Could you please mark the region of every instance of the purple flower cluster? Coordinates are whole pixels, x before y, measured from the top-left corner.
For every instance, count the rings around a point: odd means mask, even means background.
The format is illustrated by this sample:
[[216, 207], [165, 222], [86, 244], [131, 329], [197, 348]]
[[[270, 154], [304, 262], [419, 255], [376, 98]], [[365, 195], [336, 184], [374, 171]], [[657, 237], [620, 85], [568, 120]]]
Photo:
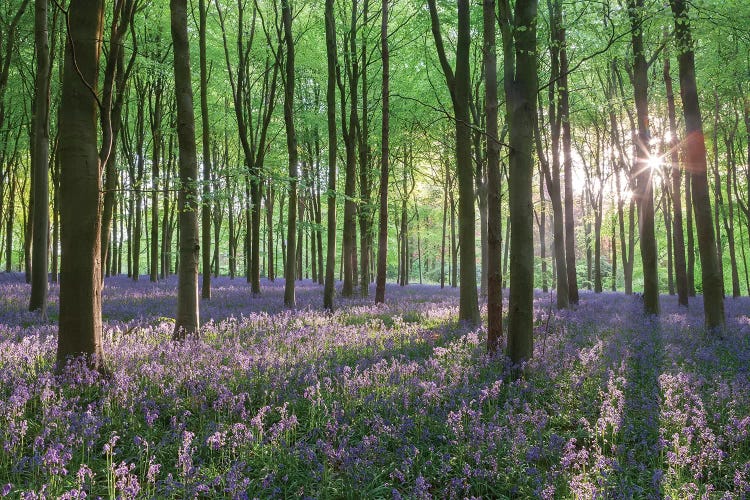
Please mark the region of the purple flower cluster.
[[[243, 280], [215, 279], [212, 299], [201, 304], [204, 323], [199, 337], [178, 344], [170, 341], [176, 284], [173, 278], [156, 284], [119, 278], [107, 279], [104, 291], [105, 350], [112, 377], [105, 380], [76, 359], [60, 374], [53, 374], [56, 326], [24, 311], [28, 286], [3, 282], [0, 315], [0, 497], [18, 498], [307, 497], [480, 498], [580, 498], [743, 497], [750, 495], [750, 306], [748, 299], [727, 299], [728, 331], [723, 340], [704, 335], [699, 299], [692, 299], [690, 309], [678, 308], [674, 297], [664, 297], [661, 319], [644, 320], [638, 299], [617, 294], [582, 293], [579, 308], [555, 312], [548, 294], [535, 297], [535, 356], [518, 379], [505, 359], [485, 355], [484, 328], [471, 330], [457, 323], [457, 292], [432, 286], [388, 287], [388, 304], [376, 307], [360, 299], [340, 300], [335, 313], [322, 312], [322, 288], [306, 280], [298, 285], [298, 310], [282, 307], [283, 280], [263, 283], [263, 295], [254, 298]], [[56, 318], [56, 288], [52, 287], [50, 317]]]

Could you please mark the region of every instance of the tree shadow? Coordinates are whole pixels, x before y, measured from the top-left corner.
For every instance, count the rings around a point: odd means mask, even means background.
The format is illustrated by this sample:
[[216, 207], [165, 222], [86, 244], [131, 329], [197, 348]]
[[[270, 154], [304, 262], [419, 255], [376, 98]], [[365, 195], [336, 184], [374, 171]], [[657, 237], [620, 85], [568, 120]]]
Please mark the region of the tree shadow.
[[663, 363], [663, 341], [659, 317], [645, 317], [641, 314], [630, 319], [631, 328], [624, 332], [630, 351], [625, 362], [622, 412], [621, 417], [619, 439], [617, 446], [613, 496], [617, 498], [662, 498], [662, 478], [664, 471], [662, 447], [660, 437], [660, 418], [661, 396], [659, 381]]

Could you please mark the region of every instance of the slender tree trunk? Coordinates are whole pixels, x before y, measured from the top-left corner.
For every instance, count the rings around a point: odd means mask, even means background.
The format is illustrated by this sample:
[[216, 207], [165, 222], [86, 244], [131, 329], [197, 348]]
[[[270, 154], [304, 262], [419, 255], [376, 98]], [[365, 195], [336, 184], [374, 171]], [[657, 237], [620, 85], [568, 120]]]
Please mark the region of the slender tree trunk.
[[[15, 185], [16, 179], [12, 172], [8, 179], [8, 188], [9, 192], [8, 199], [8, 204], [6, 214], [6, 225], [5, 260], [5, 272], [12, 272], [13, 241], [13, 229], [15, 214], [15, 195], [16, 189]], [[12, 171], [9, 167], [9, 173]]]
[[191, 79], [189, 42], [187, 31], [187, 0], [170, 0], [171, 26], [174, 60], [174, 75], [177, 109], [177, 130], [179, 149], [179, 167], [180, 187], [178, 195], [179, 231], [179, 256], [177, 312], [173, 337], [178, 340], [197, 332], [199, 325], [198, 279], [198, 265], [200, 249], [197, 220], [198, 206], [198, 191], [196, 182], [198, 173], [195, 137], [195, 125]]
[[336, 198], [335, 194], [336, 182], [337, 141], [336, 120], [336, 106], [335, 102], [336, 84], [336, 71], [337, 67], [335, 21], [333, 10], [334, 0], [325, 0], [325, 25], [327, 64], [327, 89], [326, 93], [327, 113], [328, 147], [328, 178], [327, 205], [327, 242], [324, 293], [324, 306], [326, 310], [332, 311], [334, 307], [335, 282], [336, 232]]
[[539, 229], [540, 249], [540, 253], [542, 281], [542, 289], [544, 293], [549, 293], [549, 287], [547, 275], [548, 271], [546, 248], [546, 201], [544, 193], [545, 187], [544, 174], [540, 168], [539, 175], [540, 187], [539, 185], [540, 201], [539, 220], [538, 225]]
[[48, 277], [49, 191], [48, 170], [49, 148], [49, 52], [47, 26], [47, 0], [35, 0], [35, 31], [36, 70], [34, 98], [33, 136], [32, 177], [34, 198], [32, 230], [33, 250], [31, 276], [31, 293], [29, 307], [30, 311], [41, 310], [42, 317], [46, 318], [48, 286]]
[[493, 353], [497, 352], [502, 334], [502, 271], [501, 267], [502, 245], [501, 178], [499, 161], [500, 147], [498, 139], [498, 110], [495, 11], [495, 0], [484, 0], [483, 5], [483, 30], [485, 85], [485, 100], [487, 147], [487, 267], [487, 297], [488, 317], [487, 344], [488, 352]]
[[617, 240], [616, 236], [617, 232], [616, 224], [616, 220], [613, 216], [611, 227], [611, 240], [612, 260], [611, 291], [616, 292], [617, 290]]
[[727, 174], [726, 179], [727, 205], [728, 211], [724, 213], [724, 224], [727, 235], [730, 255], [730, 259], [732, 286], [732, 296], [736, 298], [741, 295], [735, 243], [734, 204], [732, 186], [732, 174], [736, 169], [736, 163], [734, 160], [734, 132], [732, 131], [725, 138], [725, 142], [727, 158]]
[[686, 275], [688, 283], [688, 295], [692, 297], [696, 296], [695, 279], [695, 249], [693, 223], [692, 182], [692, 176], [690, 171], [686, 169], [685, 180], [686, 221], [687, 231], [687, 270]]
[[97, 105], [95, 96], [86, 85], [97, 88], [104, 12], [102, 0], [71, 0], [68, 9], [68, 40], [66, 44], [62, 96], [60, 106], [60, 145], [61, 233], [62, 255], [59, 299], [60, 308], [56, 365], [61, 370], [70, 356], [89, 355], [88, 362], [97, 369], [103, 369], [101, 301], [100, 207], [101, 201], [101, 171], [97, 148]]
[[[568, 75], [569, 69], [567, 57], [566, 36], [566, 31], [562, 23], [559, 29], [560, 53], [560, 79], [558, 85], [560, 100], [560, 117], [562, 124], [562, 139], [564, 186], [565, 236], [565, 249], [567, 280], [569, 293], [569, 299], [572, 304], [578, 304], [579, 300], [575, 246], [575, 236], [574, 205], [572, 183], [571, 125], [570, 124], [570, 113], [568, 83]], [[555, 0], [561, 4], [563, 0]]]
[[725, 327], [724, 307], [721, 277], [718, 264], [718, 256], [715, 247], [713, 226], [711, 222], [711, 209], [708, 191], [706, 153], [701, 115], [699, 105], [695, 71], [694, 54], [687, 7], [685, 0], [670, 0], [675, 22], [675, 33], [679, 54], [678, 58], [681, 95], [686, 126], [685, 155], [687, 169], [691, 172], [692, 196], [695, 214], [701, 263], [704, 300], [705, 327], [721, 336]]
[[268, 232], [267, 237], [267, 247], [268, 270], [267, 274], [269, 281], [275, 281], [274, 243], [273, 220], [273, 216], [275, 193], [271, 180], [269, 180], [266, 192], [266, 215], [267, 221], [266, 223]]
[[458, 281], [458, 264], [459, 244], [456, 237], [455, 204], [455, 200], [452, 191], [450, 193], [451, 219], [451, 287], [456, 289]]
[[282, 17], [286, 54], [285, 63], [284, 94], [284, 120], [287, 139], [287, 147], [289, 166], [289, 194], [287, 232], [287, 254], [285, 270], [285, 283], [284, 302], [287, 307], [295, 308], [295, 272], [297, 209], [297, 191], [298, 161], [297, 142], [294, 121], [295, 51], [292, 29], [292, 15], [289, 0], [282, 0]]
[[382, 107], [380, 173], [379, 190], [380, 188], [379, 204], [378, 249], [375, 304], [383, 303], [385, 299], [385, 291], [387, 264], [388, 226], [388, 202], [389, 152], [390, 84], [390, 65], [388, 35], [388, 0], [382, 0], [381, 38], [382, 72]]
[[52, 233], [52, 247], [51, 280], [54, 284], [58, 282], [59, 268], [60, 223], [59, 187], [59, 177], [60, 165], [59, 154], [55, 154], [52, 171], [53, 195], [53, 210]]
[[[725, 291], [723, 261], [723, 249], [720, 220], [723, 204], [723, 200], [719, 170], [718, 151], [719, 104], [718, 97], [714, 92], [715, 97], [714, 118], [714, 124], [712, 137], [713, 141], [714, 160], [713, 165], [714, 187], [714, 206], [715, 243], [718, 256], [718, 267], [721, 279], [722, 293], [725, 296]], [[700, 238], [700, 229], [698, 233]]]
[[672, 232], [674, 243], [674, 256], [676, 287], [679, 305], [688, 306], [688, 280], [686, 270], [685, 246], [683, 228], [681, 193], [681, 172], [678, 155], [679, 143], [677, 132], [674, 94], [670, 69], [670, 59], [667, 53], [665, 58], [663, 75], [666, 89], [670, 136], [669, 147], [670, 152], [671, 194], [673, 215], [672, 220]]
[[159, 263], [159, 233], [158, 200], [162, 147], [162, 109], [163, 81], [159, 79], [150, 85], [149, 99], [150, 117], [152, 137], [152, 160], [151, 171], [152, 175], [151, 190], [150, 269], [150, 281], [155, 283], [158, 279]]
[[669, 199], [670, 195], [668, 191], [667, 182], [665, 177], [663, 189], [663, 203], [662, 208], [665, 226], [667, 249], [667, 263], [668, 285], [668, 291], [669, 295], [675, 295], [675, 288], [673, 260], [673, 242], [671, 214]]
[[202, 276], [201, 297], [205, 299], [211, 299], [211, 166], [210, 135], [208, 109], [208, 78], [206, 48], [206, 29], [207, 11], [206, 0], [199, 0], [199, 55], [200, 77], [200, 100], [202, 124], [202, 140], [203, 178], [201, 226], [202, 264]]
[[443, 212], [442, 226], [441, 243], [440, 277], [440, 285], [441, 289], [445, 287], [445, 268], [446, 258], [445, 254], [446, 246], [446, 236], [447, 224], [448, 202], [449, 178], [449, 169], [446, 164], [446, 171], [444, 187]]

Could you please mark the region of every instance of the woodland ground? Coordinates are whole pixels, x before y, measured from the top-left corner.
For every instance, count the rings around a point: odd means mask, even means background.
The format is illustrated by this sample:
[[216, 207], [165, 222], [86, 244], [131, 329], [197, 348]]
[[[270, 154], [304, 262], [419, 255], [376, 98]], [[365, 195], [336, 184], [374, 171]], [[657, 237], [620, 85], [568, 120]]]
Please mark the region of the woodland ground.
[[340, 300], [333, 315], [321, 311], [322, 288], [305, 280], [298, 288], [298, 311], [283, 309], [283, 280], [263, 284], [264, 295], [253, 299], [243, 279], [215, 279], [213, 299], [201, 302], [203, 326], [200, 338], [177, 344], [170, 341], [176, 281], [134, 283], [124, 277], [107, 279], [104, 291], [105, 350], [113, 377], [105, 382], [78, 362], [61, 377], [51, 373], [56, 341], [57, 289], [52, 287], [49, 323], [25, 311], [29, 290], [19, 275], [0, 276], [0, 496], [34, 498], [188, 498], [192, 497], [425, 498], [574, 498], [743, 498], [750, 495], [750, 299], [727, 299], [728, 332], [723, 340], [705, 337], [700, 298], [691, 298], [690, 309], [678, 309], [675, 297], [662, 297], [663, 313], [658, 320], [644, 318], [638, 297], [583, 292], [578, 310], [555, 312], [549, 295], [536, 295], [535, 357], [526, 367], [526, 378], [512, 380], [506, 359], [485, 356], [484, 329], [469, 330], [457, 324], [457, 291], [430, 286], [387, 287], [387, 306], [374, 307], [369, 300]]

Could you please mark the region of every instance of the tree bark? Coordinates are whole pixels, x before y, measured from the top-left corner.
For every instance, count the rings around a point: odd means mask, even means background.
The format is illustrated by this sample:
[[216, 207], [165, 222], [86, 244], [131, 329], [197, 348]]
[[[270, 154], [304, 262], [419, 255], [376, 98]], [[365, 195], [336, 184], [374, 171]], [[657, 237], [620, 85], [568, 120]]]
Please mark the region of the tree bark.
[[98, 82], [103, 22], [103, 0], [71, 0], [68, 9], [68, 38], [65, 51], [62, 96], [60, 106], [60, 139], [61, 238], [62, 252], [60, 286], [60, 309], [56, 365], [61, 370], [71, 356], [87, 355], [87, 362], [96, 369], [103, 369], [101, 301], [100, 205], [101, 201], [101, 171], [97, 148], [97, 104], [95, 92]]
[[285, 63], [284, 94], [284, 118], [289, 166], [289, 190], [287, 236], [287, 254], [285, 270], [285, 283], [284, 302], [287, 307], [295, 308], [295, 272], [297, 209], [297, 193], [298, 161], [297, 142], [294, 121], [295, 51], [292, 29], [292, 15], [289, 0], [282, 0], [282, 20], [286, 54]]
[[474, 175], [471, 156], [471, 136], [469, 104], [470, 70], [469, 56], [470, 42], [470, 8], [468, 0], [458, 0], [458, 28], [456, 48], [456, 62], [455, 75], [448, 61], [445, 53], [435, 0], [428, 0], [433, 35], [446, 82], [451, 95], [455, 120], [456, 167], [459, 194], [458, 205], [460, 260], [459, 320], [475, 325], [480, 322], [476, 274], [475, 226], [474, 191]]
[[[375, 304], [385, 302], [385, 291], [387, 264], [388, 227], [388, 189], [389, 167], [389, 129], [390, 107], [390, 63], [388, 37], [388, 0], [382, 0], [381, 39], [382, 67], [382, 107], [380, 173], [379, 188], [380, 189], [379, 202], [378, 250], [377, 265], [376, 289]], [[445, 234], [445, 222], [442, 227]], [[444, 235], [443, 237], [443, 249], [444, 247]], [[441, 276], [441, 288], [442, 286], [442, 274]]]
[[688, 282], [686, 268], [685, 246], [683, 228], [681, 193], [681, 179], [682, 175], [679, 163], [679, 144], [676, 120], [675, 102], [670, 67], [670, 56], [666, 53], [663, 73], [666, 92], [670, 135], [669, 150], [671, 180], [672, 218], [672, 233], [674, 244], [674, 260], [676, 284], [676, 289], [678, 297], [678, 305], [688, 306]]
[[198, 207], [198, 197], [197, 180], [198, 173], [195, 137], [195, 125], [190, 66], [190, 55], [187, 28], [187, 0], [170, 0], [171, 26], [174, 60], [174, 71], [177, 112], [177, 130], [179, 149], [179, 174], [180, 186], [178, 194], [179, 242], [179, 255], [177, 313], [173, 337], [178, 340], [197, 332], [199, 325], [198, 279], [198, 265], [200, 250], [197, 219]]
[[36, 68], [34, 100], [32, 173], [34, 200], [32, 230], [32, 246], [31, 293], [29, 307], [30, 311], [40, 310], [43, 318], [46, 318], [48, 286], [48, 258], [49, 192], [48, 169], [49, 153], [49, 50], [47, 24], [47, 0], [35, 0], [34, 30], [36, 58]]
[[498, 108], [495, 15], [495, 0], [483, 0], [483, 30], [485, 85], [485, 100], [487, 147], [487, 259], [487, 297], [488, 317], [487, 344], [488, 352], [493, 353], [497, 352], [502, 334], [502, 240], [501, 179], [499, 160], [500, 148], [498, 137]]
[[[560, 78], [558, 84], [558, 89], [560, 97], [560, 118], [562, 126], [562, 139], [564, 186], [565, 236], [565, 256], [569, 299], [571, 304], [578, 304], [579, 298], [575, 249], [575, 236], [574, 205], [572, 183], [572, 174], [571, 133], [568, 79], [569, 66], [567, 57], [566, 36], [566, 31], [562, 21], [562, 14], [560, 14], [560, 22], [558, 38], [560, 45]], [[560, 5], [563, 0], [556, 0]]]
[[638, 132], [636, 137], [634, 166], [632, 172], [636, 185], [635, 193], [638, 211], [641, 256], [644, 280], [643, 304], [645, 313], [651, 315], [659, 315], [659, 289], [657, 253], [654, 225], [654, 208], [652, 172], [649, 166], [650, 149], [649, 144], [650, 139], [648, 109], [648, 69], [643, 41], [643, 0], [628, 0], [628, 9], [632, 27], [631, 40], [633, 52], [633, 83], [636, 111], [638, 123], [637, 128]]
[[199, 0], [199, 55], [200, 77], [200, 99], [202, 126], [202, 143], [203, 175], [201, 224], [202, 262], [202, 274], [201, 297], [205, 299], [211, 299], [211, 199], [211, 166], [210, 135], [208, 109], [208, 77], [206, 47], [206, 29], [207, 11], [206, 0]]
[[325, 26], [327, 65], [327, 88], [326, 92], [328, 144], [328, 183], [326, 196], [327, 200], [327, 241], [324, 292], [324, 308], [330, 311], [334, 309], [335, 281], [336, 234], [336, 170], [337, 148], [336, 113], [335, 95], [336, 91], [337, 50], [336, 45], [335, 20], [333, 10], [333, 0], [326, 0], [325, 7]]
[[533, 357], [533, 305], [534, 271], [532, 183], [533, 174], [534, 124], [536, 119], [537, 71], [536, 40], [537, 0], [517, 0], [512, 18], [508, 0], [500, 0], [500, 21], [503, 40], [506, 111], [508, 116], [510, 149], [509, 158], [510, 169], [509, 188], [510, 197], [509, 204], [511, 234], [510, 239], [510, 264], [511, 268], [508, 322], [508, 355], [513, 363], [520, 363]]
[[695, 71], [694, 54], [687, 7], [685, 0], [670, 0], [675, 22], [675, 33], [677, 46], [681, 95], [686, 126], [685, 153], [686, 166], [691, 175], [692, 198], [698, 235], [698, 240], [702, 272], [705, 322], [707, 329], [719, 336], [723, 335], [725, 324], [723, 290], [719, 268], [714, 236], [714, 229], [711, 220], [711, 208], [708, 190], [706, 152], [701, 115], [699, 105]]

